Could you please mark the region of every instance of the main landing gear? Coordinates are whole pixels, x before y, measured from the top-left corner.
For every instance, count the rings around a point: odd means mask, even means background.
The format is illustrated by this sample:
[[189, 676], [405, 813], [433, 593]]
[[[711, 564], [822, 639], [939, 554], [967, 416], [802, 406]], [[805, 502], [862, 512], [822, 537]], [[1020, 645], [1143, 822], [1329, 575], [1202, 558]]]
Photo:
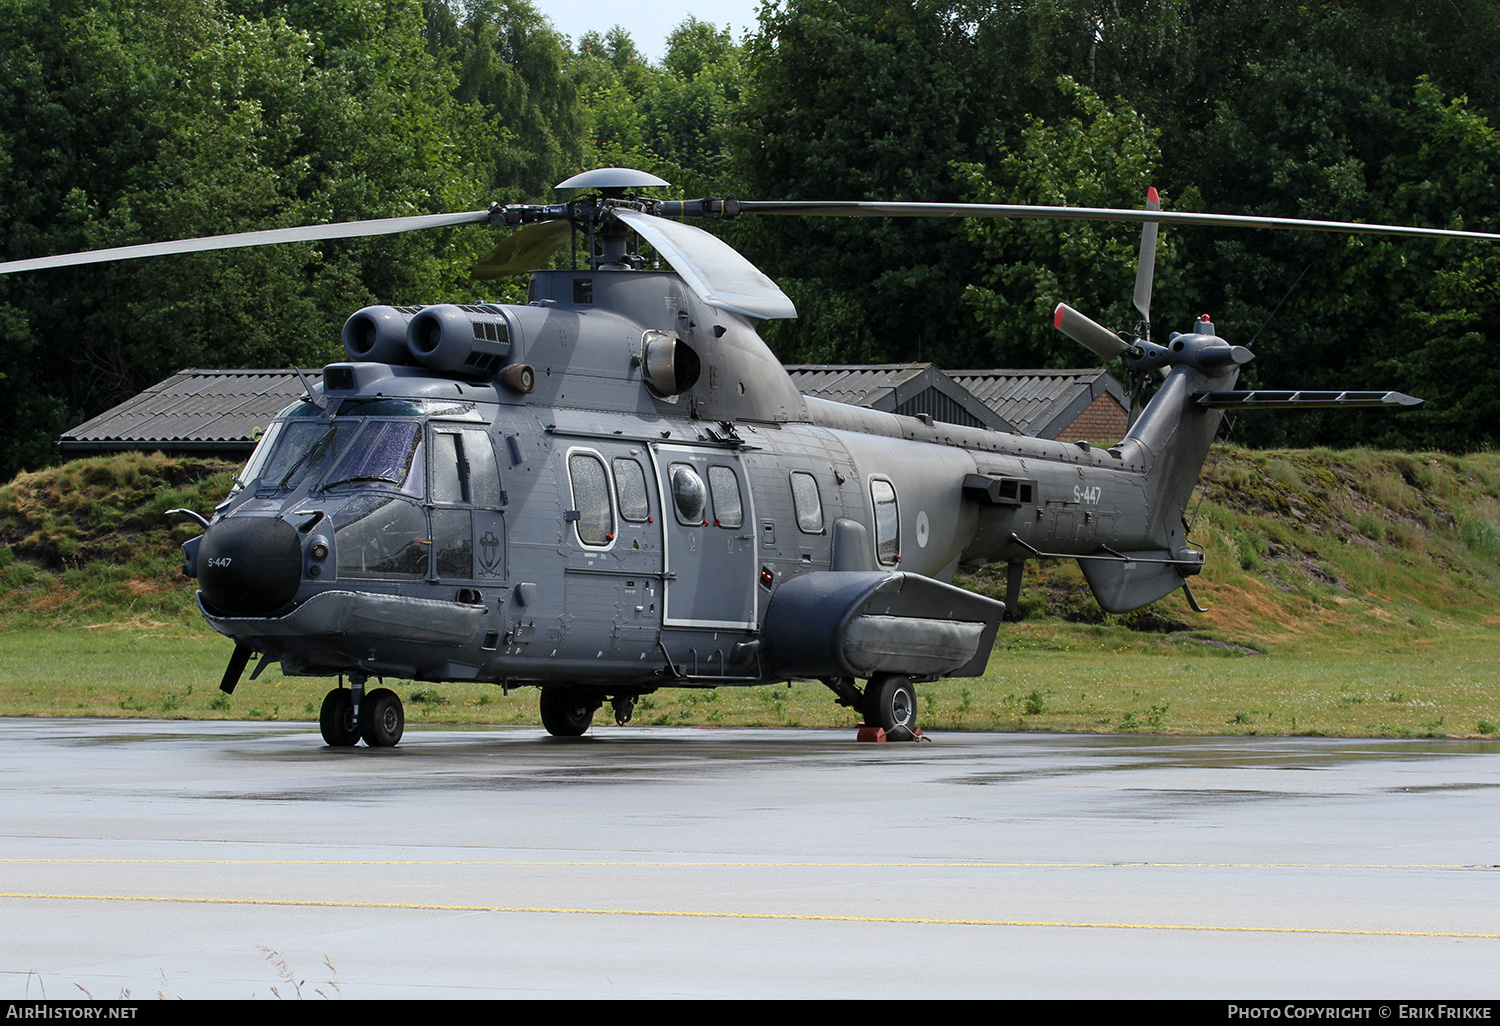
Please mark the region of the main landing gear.
[[351, 675], [351, 688], [333, 688], [324, 698], [320, 714], [320, 731], [326, 743], [332, 747], [353, 747], [362, 737], [369, 748], [394, 747], [400, 740], [404, 731], [404, 711], [400, 698], [394, 691], [384, 687], [364, 692], [365, 675]]
[[824, 678], [822, 682], [837, 695], [839, 704], [856, 709], [864, 717], [859, 732], [859, 740], [911, 741], [921, 737], [923, 732], [917, 727], [917, 700], [914, 686], [909, 676], [897, 674], [877, 674], [868, 681], [862, 693], [851, 678]]
[[596, 710], [602, 706], [602, 697], [590, 689], [572, 685], [559, 684], [542, 686], [540, 700], [540, 712], [543, 725], [550, 735], [557, 737], [580, 737], [590, 728]]
[[867, 727], [878, 727], [884, 731], [886, 739], [893, 741], [910, 741], [921, 735], [916, 723], [917, 701], [914, 687], [909, 677], [892, 674], [876, 675], [869, 681], [864, 692], [862, 709]]

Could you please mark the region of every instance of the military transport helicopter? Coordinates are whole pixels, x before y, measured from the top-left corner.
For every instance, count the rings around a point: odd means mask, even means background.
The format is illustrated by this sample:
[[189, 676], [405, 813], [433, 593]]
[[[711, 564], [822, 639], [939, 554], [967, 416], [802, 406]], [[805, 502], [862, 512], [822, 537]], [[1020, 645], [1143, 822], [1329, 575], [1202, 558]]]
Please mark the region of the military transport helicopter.
[[[331, 746], [396, 745], [405, 726], [400, 698], [371, 677], [539, 686], [542, 722], [551, 735], [580, 736], [606, 701], [624, 723], [638, 697], [664, 687], [705, 688], [816, 679], [895, 740], [917, 734], [915, 682], [982, 673], [1007, 605], [950, 584], [960, 563], [1007, 561], [1009, 604], [1016, 603], [1025, 559], [1076, 558], [1100, 606], [1113, 613], [1140, 608], [1189, 584], [1205, 558], [1188, 540], [1184, 510], [1225, 409], [1417, 403], [1396, 392], [1244, 392], [1232, 388], [1251, 352], [1219, 338], [1207, 317], [1158, 344], [1149, 330], [1157, 226], [1166, 223], [1500, 239], [1484, 233], [1161, 211], [1154, 189], [1143, 210], [908, 203], [661, 201], [638, 191], [668, 184], [641, 171], [605, 167], [558, 184], [585, 194], [568, 202], [249, 233], [0, 264], [1, 272], [218, 248], [367, 235], [476, 222], [517, 229], [474, 273], [493, 278], [541, 266], [570, 239], [586, 256], [584, 269], [531, 271], [527, 303], [368, 307], [350, 316], [342, 333], [346, 356], [270, 424], [227, 498], [183, 549], [205, 621], [236, 644], [221, 686], [232, 692], [253, 654], [287, 674], [340, 677], [321, 707], [321, 734]], [[932, 422], [802, 396], [755, 330], [758, 320], [796, 316], [793, 304], [769, 278], [714, 235], [670, 218], [747, 215], [1031, 217], [1138, 221], [1144, 224], [1134, 301], [1141, 323], [1120, 335], [1059, 304], [1055, 325], [1103, 359], [1123, 358], [1135, 407], [1150, 380], [1156, 387], [1121, 441], [1106, 449]], [[644, 241], [673, 269], [654, 269], [638, 251]]]

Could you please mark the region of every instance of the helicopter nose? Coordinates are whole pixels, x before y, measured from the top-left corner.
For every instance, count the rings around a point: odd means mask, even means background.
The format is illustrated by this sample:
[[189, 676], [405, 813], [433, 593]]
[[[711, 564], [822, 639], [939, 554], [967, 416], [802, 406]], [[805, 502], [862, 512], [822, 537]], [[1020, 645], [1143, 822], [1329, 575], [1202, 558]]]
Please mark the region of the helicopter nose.
[[203, 598], [216, 609], [230, 616], [268, 616], [292, 601], [300, 584], [302, 566], [301, 549], [296, 531], [279, 517], [230, 517], [210, 526], [203, 536], [198, 558], [198, 579]]

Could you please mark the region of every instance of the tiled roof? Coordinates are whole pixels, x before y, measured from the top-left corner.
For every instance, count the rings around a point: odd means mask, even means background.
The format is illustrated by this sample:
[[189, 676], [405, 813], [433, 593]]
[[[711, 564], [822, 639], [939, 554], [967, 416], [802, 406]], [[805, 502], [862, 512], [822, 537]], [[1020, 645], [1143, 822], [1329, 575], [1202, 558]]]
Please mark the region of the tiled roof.
[[[304, 394], [304, 386], [294, 372], [282, 369], [214, 370], [186, 369], [63, 434], [58, 441], [63, 450], [98, 451], [147, 448], [186, 451], [210, 449], [219, 451], [250, 450], [258, 433], [284, 408]], [[310, 384], [321, 380], [322, 370], [304, 370]]]
[[[1055, 438], [1098, 396], [1108, 391], [1124, 407], [1124, 389], [1102, 369], [1040, 370], [970, 370], [944, 373], [928, 363], [873, 365], [794, 365], [786, 367], [798, 389], [804, 394], [896, 413], [931, 416], [935, 420]], [[139, 449], [249, 451], [257, 435], [277, 413], [305, 393], [295, 372], [282, 369], [186, 369], [60, 436], [59, 446], [75, 452]], [[310, 384], [321, 381], [322, 370], [303, 371]]]
[[1081, 369], [1010, 370], [1006, 369], [949, 371], [949, 376], [1011, 423], [1020, 433], [1054, 439], [1098, 396], [1109, 392], [1124, 408], [1126, 401], [1124, 390], [1114, 378], [1101, 368]]
[[870, 365], [787, 365], [787, 370], [795, 386], [805, 395], [910, 416], [926, 415], [937, 421], [1009, 431], [1013, 430], [1012, 422], [979, 401], [949, 376], [929, 363]]

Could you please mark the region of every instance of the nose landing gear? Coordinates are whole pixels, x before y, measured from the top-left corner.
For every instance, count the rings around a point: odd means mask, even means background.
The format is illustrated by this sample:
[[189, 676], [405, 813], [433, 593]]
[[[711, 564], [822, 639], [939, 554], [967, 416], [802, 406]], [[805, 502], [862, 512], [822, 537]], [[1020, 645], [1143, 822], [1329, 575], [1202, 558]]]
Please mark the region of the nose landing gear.
[[399, 696], [388, 688], [378, 688], [366, 694], [364, 688], [367, 677], [361, 673], [350, 677], [351, 688], [334, 688], [324, 698], [320, 714], [320, 733], [330, 747], [353, 747], [362, 737], [368, 747], [393, 747], [399, 742], [404, 732], [404, 710]]

